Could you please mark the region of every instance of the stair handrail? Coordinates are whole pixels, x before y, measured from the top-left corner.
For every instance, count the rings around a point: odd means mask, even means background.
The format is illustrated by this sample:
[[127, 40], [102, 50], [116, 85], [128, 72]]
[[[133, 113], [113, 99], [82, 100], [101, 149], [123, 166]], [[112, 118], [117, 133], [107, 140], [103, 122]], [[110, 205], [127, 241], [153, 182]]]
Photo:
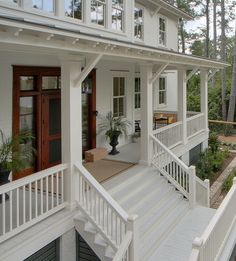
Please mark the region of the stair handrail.
[[[150, 137], [153, 143], [152, 150], [152, 164], [159, 170], [161, 174], [165, 176], [168, 180], [171, 183], [187, 198], [188, 198], [192, 207], [195, 205], [196, 199], [196, 195], [195, 191], [196, 185], [195, 173], [196, 171], [194, 166], [189, 167], [182, 161], [167, 147], [159, 140], [155, 136], [151, 134]], [[173, 171], [178, 171], [178, 175]], [[174, 167], [172, 166], [174, 162]], [[160, 158], [160, 162], [158, 162], [159, 160]]]
[[[118, 256], [125, 254], [130, 256], [134, 256], [134, 251], [138, 250], [137, 249], [137, 235], [138, 237], [137, 228], [137, 215], [129, 216], [125, 210], [117, 203], [103, 187], [89, 172], [80, 162], [75, 163], [75, 167], [78, 172], [78, 176], [79, 190], [76, 196], [76, 199], [81, 210], [88, 218], [101, 234], [101, 235], [110, 245]], [[101, 216], [100, 210], [104, 211]], [[93, 213], [97, 211], [99, 213]]]
[[[223, 249], [232, 228], [235, 224], [236, 220], [236, 212], [235, 208], [236, 192], [236, 178], [233, 179], [233, 185], [221, 204], [220, 206], [216, 211], [213, 217], [201, 236], [196, 238], [193, 243], [192, 252], [190, 257], [190, 261], [200, 261], [217, 260]], [[198, 253], [198, 255], [195, 254]]]
[[129, 247], [132, 241], [133, 235], [134, 234], [130, 231], [128, 231], [125, 236], [121, 244], [112, 261], [115, 261], [128, 260], [127, 256], [129, 256]]

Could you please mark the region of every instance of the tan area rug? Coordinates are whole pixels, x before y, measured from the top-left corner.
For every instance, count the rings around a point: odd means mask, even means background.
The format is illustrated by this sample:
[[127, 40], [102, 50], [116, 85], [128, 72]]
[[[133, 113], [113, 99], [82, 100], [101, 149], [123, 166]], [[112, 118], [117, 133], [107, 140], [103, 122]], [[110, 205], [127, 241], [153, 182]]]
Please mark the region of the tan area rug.
[[92, 174], [97, 181], [101, 183], [114, 176], [122, 172], [135, 165], [136, 164], [130, 163], [117, 161], [111, 160], [104, 159], [93, 162], [90, 162], [84, 163], [84, 167]]

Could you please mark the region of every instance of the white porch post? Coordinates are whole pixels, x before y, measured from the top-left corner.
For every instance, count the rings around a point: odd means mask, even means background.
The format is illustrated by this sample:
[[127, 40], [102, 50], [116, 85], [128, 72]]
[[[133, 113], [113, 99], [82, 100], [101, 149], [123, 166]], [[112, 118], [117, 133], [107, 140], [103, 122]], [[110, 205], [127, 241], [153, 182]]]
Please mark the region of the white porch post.
[[141, 86], [141, 138], [141, 152], [140, 163], [143, 164], [150, 165], [151, 161], [150, 137], [149, 137], [153, 130], [153, 116], [152, 95], [152, 84], [150, 81], [153, 75], [152, 74], [152, 65], [145, 64], [141, 64], [140, 66]]
[[65, 60], [61, 60], [61, 81], [62, 85], [61, 90], [61, 104], [62, 126], [62, 162], [70, 165], [65, 177], [66, 178], [65, 187], [65, 194], [67, 202], [69, 202], [69, 207], [71, 208], [75, 207], [75, 178], [74, 163], [82, 160], [82, 138], [81, 113], [82, 109], [81, 102], [81, 86], [74, 86], [76, 77], [81, 73], [81, 61]]
[[204, 113], [204, 127], [207, 132], [208, 130], [208, 71], [205, 69], [206, 70], [202, 69], [200, 70], [201, 88], [201, 113]]
[[187, 142], [187, 92], [186, 88], [187, 84], [186, 75], [186, 70], [181, 69], [179, 70], [178, 71], [178, 121], [182, 121], [182, 138], [183, 144], [186, 144]]

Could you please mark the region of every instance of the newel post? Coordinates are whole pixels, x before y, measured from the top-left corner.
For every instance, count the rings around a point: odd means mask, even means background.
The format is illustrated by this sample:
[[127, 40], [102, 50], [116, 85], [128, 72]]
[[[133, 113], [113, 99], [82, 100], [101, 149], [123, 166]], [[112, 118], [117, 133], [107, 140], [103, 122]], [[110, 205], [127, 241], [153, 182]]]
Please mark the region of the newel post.
[[196, 237], [193, 242], [192, 247], [192, 251], [190, 259], [190, 261], [199, 261], [203, 260], [201, 258], [201, 249], [203, 244], [203, 240], [201, 238], [197, 237]]
[[131, 241], [129, 254], [130, 256], [130, 261], [139, 261], [139, 231], [138, 216], [136, 215], [132, 215], [128, 217], [128, 225], [127, 230], [132, 232], [133, 234], [132, 243]]
[[190, 166], [189, 169], [189, 195], [190, 207], [193, 208], [194, 208], [194, 207], [196, 203], [196, 170], [195, 166]]
[[207, 188], [207, 194], [206, 203], [206, 207], [210, 207], [210, 183], [209, 179], [205, 179], [204, 182], [206, 184]]

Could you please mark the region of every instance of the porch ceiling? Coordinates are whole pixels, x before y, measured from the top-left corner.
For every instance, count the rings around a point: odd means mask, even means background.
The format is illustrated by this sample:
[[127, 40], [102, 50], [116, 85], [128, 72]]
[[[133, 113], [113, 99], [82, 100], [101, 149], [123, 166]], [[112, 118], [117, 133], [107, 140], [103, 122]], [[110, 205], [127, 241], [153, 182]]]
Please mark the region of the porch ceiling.
[[168, 63], [168, 69], [176, 69], [180, 68], [185, 69], [192, 69], [198, 67], [208, 69], [222, 69], [228, 66], [228, 64], [221, 62], [184, 54], [159, 48], [123, 41], [117, 40], [100, 35], [90, 34], [77, 30], [70, 30], [67, 28], [41, 23], [40, 24], [33, 21], [20, 18], [11, 17], [0, 15], [0, 43], [9, 46], [20, 46], [27, 49], [30, 48], [39, 48], [61, 53], [62, 52], [73, 55], [85, 55], [102, 54], [106, 57], [110, 57], [119, 58], [128, 61], [132, 60], [139, 63], [146, 62], [153, 64], [153, 65], [158, 64]]

